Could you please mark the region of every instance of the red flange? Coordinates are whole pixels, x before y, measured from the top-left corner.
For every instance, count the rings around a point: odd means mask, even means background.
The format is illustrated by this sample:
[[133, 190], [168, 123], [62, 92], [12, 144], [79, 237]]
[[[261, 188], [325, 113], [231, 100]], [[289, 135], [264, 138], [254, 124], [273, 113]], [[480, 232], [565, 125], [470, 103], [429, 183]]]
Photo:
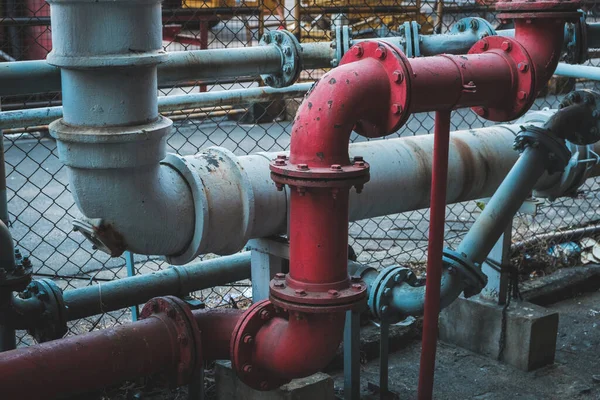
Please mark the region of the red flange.
[[496, 17], [501, 20], [520, 19], [535, 19], [560, 18], [569, 22], [578, 20], [580, 16], [579, 9], [582, 3], [578, 0], [518, 0], [514, 1], [510, 0], [501, 0], [496, 3], [496, 10], [500, 12]]
[[392, 89], [390, 95], [388, 118], [383, 133], [381, 127], [360, 119], [354, 129], [358, 133], [363, 136], [373, 138], [397, 131], [407, 120], [409, 116], [410, 84], [410, 65], [406, 56], [400, 51], [390, 44], [384, 42], [374, 41], [370, 41], [355, 45], [341, 58], [340, 65], [342, 65], [370, 58], [377, 60], [386, 71], [389, 81], [393, 83]]
[[235, 327], [230, 344], [230, 348], [232, 368], [236, 371], [237, 375], [245, 384], [254, 389], [259, 390], [273, 390], [290, 381], [281, 378], [270, 373], [253, 364], [253, 356], [257, 332], [274, 318], [288, 318], [288, 313], [282, 309], [278, 308], [268, 300], [264, 300], [253, 304], [242, 316]]
[[331, 187], [332, 188], [344, 188], [354, 186], [361, 188], [365, 183], [369, 181], [369, 164], [362, 160], [354, 160], [353, 165], [345, 165], [333, 164], [328, 168], [314, 167], [310, 167], [306, 164], [292, 164], [285, 155], [279, 155], [276, 159], [272, 161], [270, 167], [271, 171], [271, 177], [280, 188], [280, 185], [287, 185], [302, 190], [312, 187], [317, 188]]
[[288, 310], [311, 313], [329, 313], [346, 311], [352, 309], [359, 309], [363, 307], [366, 300], [366, 284], [360, 279], [353, 279], [351, 284], [349, 279], [331, 284], [309, 284], [292, 279], [289, 275], [277, 274], [275, 278], [270, 283], [270, 300], [278, 306]]
[[146, 303], [140, 314], [140, 319], [155, 318], [162, 320], [165, 324], [174, 328], [174, 333], [171, 347], [179, 349], [179, 362], [177, 370], [173, 371], [172, 375], [168, 378], [173, 386], [181, 386], [188, 383], [198, 369], [202, 367], [203, 360], [202, 357], [201, 334], [196, 324], [195, 320], [189, 307], [184, 301], [174, 296], [165, 296], [152, 299]]
[[473, 107], [472, 109], [475, 113], [484, 118], [492, 121], [501, 122], [513, 120], [523, 115], [531, 106], [535, 100], [536, 94], [535, 89], [536, 85], [535, 78], [535, 67], [533, 61], [523, 46], [514, 39], [500, 36], [490, 36], [480, 40], [469, 50], [469, 54], [495, 53], [503, 57], [511, 67], [513, 74], [513, 83], [515, 98], [506, 100], [501, 103], [505, 106], [492, 108], [480, 107]]
[[495, 7], [497, 11], [510, 12], [553, 12], [576, 11], [581, 6], [581, 1], [577, 0], [500, 0], [496, 2]]

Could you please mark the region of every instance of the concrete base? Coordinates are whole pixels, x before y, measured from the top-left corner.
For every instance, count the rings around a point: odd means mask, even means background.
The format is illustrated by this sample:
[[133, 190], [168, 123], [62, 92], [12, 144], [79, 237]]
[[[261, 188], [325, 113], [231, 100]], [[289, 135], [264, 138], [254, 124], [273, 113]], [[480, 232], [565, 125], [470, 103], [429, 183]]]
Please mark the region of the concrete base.
[[276, 390], [267, 392], [257, 391], [249, 387], [240, 381], [232, 369], [230, 361], [218, 361], [215, 366], [215, 380], [217, 396], [217, 400], [317, 400], [335, 400], [333, 379], [329, 375], [322, 373], [318, 373], [306, 378], [294, 380]]
[[559, 318], [558, 313], [530, 303], [512, 301], [506, 312], [503, 351], [501, 346], [503, 326], [503, 307], [489, 301], [477, 298], [473, 299], [466, 299], [460, 298], [440, 313], [440, 339], [447, 342], [494, 359], [498, 359], [522, 370], [529, 371], [554, 363]]

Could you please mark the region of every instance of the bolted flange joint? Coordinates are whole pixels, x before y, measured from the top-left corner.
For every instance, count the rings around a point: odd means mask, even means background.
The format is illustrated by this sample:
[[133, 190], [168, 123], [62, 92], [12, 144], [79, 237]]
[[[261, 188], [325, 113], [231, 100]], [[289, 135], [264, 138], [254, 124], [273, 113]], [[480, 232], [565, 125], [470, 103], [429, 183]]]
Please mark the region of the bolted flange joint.
[[581, 1], [577, 0], [498, 0], [495, 5], [497, 11], [500, 12], [496, 17], [500, 19], [504, 19], [525, 18], [530, 19], [534, 18], [569, 17], [578, 18], [577, 11], [581, 5]]
[[460, 19], [460, 20], [451, 26], [450, 33], [453, 34], [459, 34], [468, 32], [475, 35], [480, 38], [491, 36], [495, 36], [496, 32], [492, 25], [486, 20], [482, 18], [476, 17], [468, 17]]
[[464, 296], [467, 298], [480, 293], [487, 284], [487, 277], [481, 270], [481, 265], [475, 264], [470, 261], [465, 254], [462, 254], [447, 248], [443, 252], [442, 261], [445, 268], [451, 271], [455, 271], [459, 273], [465, 286], [464, 291]]
[[240, 380], [253, 389], [263, 391], [276, 389], [289, 381], [264, 370], [259, 365], [253, 365], [253, 355], [256, 344], [256, 336], [259, 330], [267, 324], [274, 318], [289, 318], [288, 312], [276, 306], [268, 300], [264, 300], [255, 303], [245, 312], [239, 320], [233, 332], [230, 343], [230, 350], [232, 367], [236, 372]]
[[51, 279], [39, 279], [31, 282], [21, 294], [21, 297], [26, 299], [34, 297], [45, 306], [40, 319], [36, 319], [35, 324], [27, 329], [28, 333], [36, 339], [40, 343], [62, 338], [68, 332], [67, 321], [67, 312], [63, 297], [62, 291]]
[[473, 107], [472, 110], [481, 117], [491, 121], [500, 122], [513, 120], [523, 115], [531, 106], [535, 100], [536, 95], [535, 90], [536, 86], [535, 77], [534, 64], [532, 59], [523, 46], [517, 41], [511, 38], [498, 36], [489, 36], [481, 39], [469, 50], [468, 54], [484, 54], [493, 53], [503, 58], [510, 67], [512, 71], [512, 83], [514, 98], [508, 101], [505, 101], [494, 107], [487, 108], [479, 107]]
[[417, 278], [410, 269], [398, 266], [389, 266], [379, 273], [373, 283], [369, 294], [368, 305], [372, 315], [389, 323], [396, 323], [407, 317], [395, 311], [393, 304], [393, 291], [395, 287], [405, 283], [414, 286], [417, 280]]
[[375, 123], [359, 120], [353, 129], [362, 136], [371, 137], [379, 137], [397, 131], [407, 120], [410, 115], [410, 98], [409, 94], [411, 83], [410, 77], [412, 72], [408, 59], [402, 51], [391, 44], [374, 40], [357, 44], [351, 47], [341, 60], [340, 65], [367, 60], [376, 61], [385, 71], [391, 84], [390, 91], [389, 108], [386, 120]]
[[518, 151], [522, 152], [529, 147], [541, 150], [546, 152], [546, 168], [549, 174], [563, 171], [571, 156], [571, 154], [565, 144], [564, 140], [555, 136], [547, 129], [531, 125], [522, 127], [522, 131], [516, 136], [513, 147]]
[[331, 188], [334, 197], [339, 189], [355, 186], [359, 194], [365, 183], [369, 181], [369, 164], [360, 157], [356, 157], [350, 165], [345, 165], [333, 164], [329, 168], [321, 167], [311, 167], [306, 164], [292, 164], [285, 155], [280, 155], [270, 163], [271, 177], [280, 190], [284, 185], [288, 185], [297, 191], [302, 195], [311, 188]]
[[295, 280], [287, 274], [282, 276], [276, 276], [270, 283], [270, 301], [274, 304], [287, 310], [310, 313], [328, 313], [359, 309], [363, 307], [366, 299], [367, 289], [365, 282], [361, 279], [352, 279], [352, 281], [348, 278], [339, 282], [323, 284], [312, 284]]
[[281, 88], [289, 86], [297, 81], [303, 68], [301, 55], [302, 48], [297, 38], [290, 32], [285, 30], [265, 31], [259, 43], [261, 46], [275, 46], [281, 53], [281, 58], [282, 62], [280, 71], [273, 74], [268, 74], [260, 75], [266, 85], [277, 88]]
[[201, 333], [189, 307], [184, 301], [174, 296], [166, 296], [152, 299], [146, 303], [140, 315], [140, 319], [155, 318], [160, 319], [170, 331], [171, 343], [165, 343], [170, 347], [178, 350], [178, 364], [176, 369], [169, 372], [167, 377], [173, 386], [181, 386], [190, 382], [197, 372], [202, 368], [203, 364], [201, 341]]
[[[564, 113], [566, 118], [568, 117], [572, 119], [569, 125], [569, 130], [565, 132], [564, 138], [572, 143], [579, 145], [585, 145], [592, 144], [600, 140], [600, 93], [590, 90], [585, 89], [571, 92], [568, 96], [565, 96], [559, 105], [559, 111], [555, 114], [554, 118], [560, 117], [560, 114]], [[566, 109], [571, 106], [576, 106], [586, 111], [577, 117], [570, 117]]]

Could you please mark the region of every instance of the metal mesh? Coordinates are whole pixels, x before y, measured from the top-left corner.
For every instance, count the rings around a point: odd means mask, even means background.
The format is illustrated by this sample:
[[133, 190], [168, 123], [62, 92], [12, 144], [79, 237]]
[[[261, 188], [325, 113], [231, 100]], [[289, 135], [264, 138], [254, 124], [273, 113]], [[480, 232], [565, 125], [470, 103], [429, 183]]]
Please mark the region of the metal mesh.
[[[464, 16], [480, 16], [495, 24], [499, 23], [483, 1], [444, 2], [443, 17], [439, 19], [437, 2], [403, 2], [392, 0], [304, 0], [300, 2], [269, 0], [244, 1], [234, 0], [209, 1], [191, 0], [180, 2], [168, 0], [164, 5], [164, 46], [167, 51], [257, 46], [263, 30], [284, 27], [299, 33], [302, 42], [331, 40], [331, 25], [337, 23], [349, 23], [363, 38], [386, 31], [395, 32], [404, 21], [418, 20], [424, 33], [446, 32], [453, 23]], [[125, 258], [111, 258], [91, 247], [80, 234], [71, 232], [71, 220], [81, 217], [67, 186], [66, 170], [57, 157], [55, 142], [48, 136], [46, 126], [31, 129], [4, 131], [4, 137], [11, 230], [19, 248], [31, 254], [36, 277], [51, 277], [65, 290], [128, 276]], [[191, 154], [209, 146], [223, 146], [238, 155], [285, 149], [289, 146], [292, 116], [301, 99], [240, 107], [215, 107], [173, 112], [166, 115], [174, 120], [174, 131], [168, 139], [169, 150], [183, 155]], [[350, 227], [350, 241], [360, 261], [378, 267], [394, 264], [407, 264], [422, 272], [427, 244], [428, 209], [354, 222]], [[50, 48], [49, 8], [43, 0], [29, 0], [23, 3], [4, 0], [0, 56], [7, 61], [44, 58]], [[515, 240], [550, 231], [588, 224], [598, 219], [598, 182], [594, 180], [585, 185], [576, 198], [543, 203], [535, 215], [519, 214], [514, 221]], [[239, 282], [228, 286], [210, 289], [194, 294], [210, 307], [245, 306], [251, 294], [249, 282]], [[455, 247], [481, 211], [477, 202], [467, 202], [449, 206], [446, 237], [448, 245]], [[178, 94], [252, 87], [261, 84], [257, 77], [188, 83], [184, 86], [161, 88], [160, 95], [166, 96]], [[79, 333], [112, 326], [131, 320], [131, 310], [125, 309], [70, 323], [70, 333]], [[3, 111], [60, 104], [60, 93], [1, 98]], [[552, 92], [537, 101], [535, 108], [556, 107], [562, 96], [574, 86], [595, 88], [595, 84], [562, 79], [552, 86]], [[546, 243], [525, 250], [519, 256], [543, 261], [538, 273], [564, 265], [564, 260], [549, 255]], [[391, 137], [432, 133], [433, 114], [417, 114], [412, 117], [401, 131]], [[468, 110], [453, 112], [452, 129], [478, 128], [489, 124]], [[134, 260], [135, 273], [147, 273], [168, 267], [160, 258], [135, 255]], [[301, 73], [301, 81], [311, 81], [322, 75], [324, 71], [312, 70]], [[31, 344], [32, 339], [21, 333], [21, 345]], [[593, 22], [596, 10], [590, 6], [589, 13]], [[589, 63], [597, 65], [596, 58]]]

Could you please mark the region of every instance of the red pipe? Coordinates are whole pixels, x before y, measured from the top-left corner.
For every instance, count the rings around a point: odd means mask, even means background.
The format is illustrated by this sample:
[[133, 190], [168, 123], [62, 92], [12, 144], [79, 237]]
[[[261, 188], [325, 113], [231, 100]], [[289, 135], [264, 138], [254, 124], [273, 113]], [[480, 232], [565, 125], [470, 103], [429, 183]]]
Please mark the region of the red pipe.
[[416, 113], [442, 109], [447, 110], [476, 106], [499, 107], [514, 99], [514, 80], [512, 72], [516, 68], [511, 59], [501, 52], [486, 52], [488, 53], [457, 56], [451, 55], [446, 55], [409, 59], [412, 70], [410, 99], [410, 113]]
[[230, 341], [235, 328], [244, 311], [236, 309], [216, 309], [212, 310], [199, 310], [193, 311], [194, 319], [201, 333], [202, 351], [204, 361], [223, 360], [230, 359]]
[[564, 29], [565, 19], [553, 18], [547, 19], [537, 18], [535, 19], [515, 19], [515, 38], [527, 51], [533, 60], [533, 66], [536, 77], [536, 96], [546, 85], [556, 68], [560, 59], [562, 49], [564, 40]]
[[63, 396], [86, 392], [127, 380], [158, 373], [170, 373], [178, 369], [179, 359], [177, 333], [170, 322], [157, 318], [149, 318], [132, 324], [85, 334], [0, 353], [0, 393], [3, 400], [22, 399], [51, 399]]
[[[391, 89], [390, 80], [382, 63], [373, 58], [365, 58], [360, 61], [342, 65], [327, 73], [314, 86], [306, 100], [301, 105], [297, 113], [292, 130], [290, 152], [290, 163], [295, 164], [307, 164], [308, 168], [323, 167], [327, 169], [336, 164], [343, 166], [350, 164], [348, 149], [350, 134], [357, 121], [362, 120], [383, 127], [388, 116]], [[379, 136], [385, 134], [383, 128]]]
[[293, 315], [287, 320], [280, 318], [274, 319], [260, 331], [256, 338], [257, 342], [254, 355], [254, 362], [269, 373], [287, 380], [309, 376], [325, 368], [335, 355], [342, 340], [344, 320], [344, 313], [332, 313], [330, 314], [319, 314]]
[[451, 111], [437, 111], [435, 115], [435, 122], [433, 156], [433, 164], [431, 188], [429, 235], [426, 274], [426, 285], [421, 358], [420, 365], [418, 392], [418, 399], [425, 400], [432, 398], [438, 327], [438, 317], [440, 309], [440, 290], [442, 270], [442, 256], [444, 245], [447, 177], [449, 146], [450, 120]]

